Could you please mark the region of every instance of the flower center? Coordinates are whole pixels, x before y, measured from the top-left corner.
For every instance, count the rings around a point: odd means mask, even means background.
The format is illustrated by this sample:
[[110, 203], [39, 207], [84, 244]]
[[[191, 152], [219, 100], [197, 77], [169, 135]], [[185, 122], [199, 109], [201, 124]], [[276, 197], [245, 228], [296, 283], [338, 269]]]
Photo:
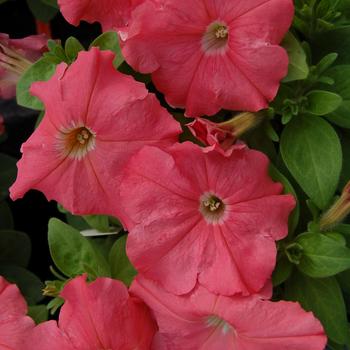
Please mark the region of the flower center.
[[213, 194], [211, 193], [206, 193], [201, 197], [200, 202], [200, 207], [199, 209], [202, 214], [207, 221], [211, 223], [218, 223], [222, 218], [224, 214], [225, 210], [225, 205], [222, 200]]
[[220, 53], [226, 52], [227, 45], [229, 34], [229, 28], [224, 23], [220, 22], [215, 22], [210, 24], [207, 28], [205, 33], [202, 39], [202, 47], [205, 52], [209, 54]]
[[64, 156], [68, 156], [75, 159], [81, 159], [85, 157], [88, 152], [92, 151], [95, 147], [95, 134], [88, 128], [84, 126], [80, 126], [82, 127], [77, 127], [60, 132], [60, 136], [59, 149], [63, 152]]
[[212, 315], [207, 318], [207, 322], [206, 322], [209, 327], [212, 327], [218, 330], [220, 330], [225, 336], [228, 332], [233, 331], [235, 334], [233, 327], [227, 322], [219, 317], [215, 315]]

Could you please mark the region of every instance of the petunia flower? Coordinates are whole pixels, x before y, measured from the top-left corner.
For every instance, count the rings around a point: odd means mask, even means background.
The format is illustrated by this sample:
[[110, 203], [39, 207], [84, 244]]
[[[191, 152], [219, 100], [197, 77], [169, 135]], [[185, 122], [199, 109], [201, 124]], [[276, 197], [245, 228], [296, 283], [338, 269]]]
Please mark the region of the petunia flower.
[[221, 123], [215, 123], [207, 119], [201, 118], [197, 118], [192, 122], [186, 125], [194, 136], [206, 146], [208, 151], [215, 150], [224, 155], [230, 156], [234, 148], [238, 145], [237, 142], [238, 138], [248, 131], [254, 128], [262, 121], [264, 117], [263, 114], [246, 112], [247, 113], [241, 113], [229, 120]]
[[37, 60], [42, 56], [43, 52], [47, 50], [47, 37], [44, 35], [35, 35], [20, 39], [10, 39], [8, 35], [0, 32], [0, 98], [6, 99], [14, 97], [16, 93], [16, 85], [22, 74]]
[[103, 31], [125, 27], [128, 23], [132, 12], [138, 5], [145, 0], [101, 0], [97, 1], [89, 0], [58, 0], [60, 10], [65, 19], [71, 24], [77, 26], [82, 19], [90, 23], [97, 22], [101, 23]]
[[99, 349], [118, 350], [149, 350], [155, 332], [157, 328], [148, 308], [139, 298], [129, 295], [127, 288], [119, 281], [107, 278], [99, 278], [88, 285], [84, 276], [80, 276], [67, 283], [60, 295], [66, 301], [60, 311], [58, 324], [54, 321], [45, 322], [37, 326], [31, 333], [22, 350], [32, 350], [35, 343], [35, 350], [95, 350]]
[[205, 152], [198, 146], [188, 142], [183, 144], [178, 144], [167, 150], [154, 147], [144, 147], [127, 165], [121, 187], [121, 197], [126, 213], [134, 225], [129, 234], [127, 244], [127, 253], [136, 269], [148, 278], [159, 282], [166, 289], [176, 294], [184, 294], [190, 292], [198, 282], [213, 292], [226, 295], [232, 295], [236, 293], [250, 294], [259, 291], [270, 277], [275, 265], [276, 251], [275, 241], [284, 238], [287, 234], [288, 217], [295, 204], [294, 198], [290, 195], [281, 195], [282, 189], [281, 184], [272, 182], [268, 174], [269, 161], [264, 154], [244, 147], [236, 148], [228, 158], [216, 152]]
[[34, 328], [35, 324], [33, 320], [30, 317], [26, 316], [27, 312], [27, 305], [19, 290], [16, 285], [8, 283], [4, 278], [0, 276], [0, 349], [7, 350], [20, 350], [23, 343], [30, 331]]
[[184, 296], [176, 296], [167, 292], [151, 281], [138, 277], [131, 286], [131, 292], [139, 297], [151, 308], [159, 326], [152, 349], [157, 350], [284, 350], [324, 350], [327, 340], [324, 331], [320, 323], [311, 312], [305, 312], [298, 303], [281, 301], [277, 302], [262, 300], [257, 296], [241, 297], [227, 297], [214, 294], [199, 286], [191, 294]]
[[75, 62], [69, 68], [64, 62], [58, 66], [55, 74], [49, 81], [34, 83], [30, 91], [44, 102], [46, 112], [43, 120], [26, 143], [22, 145], [22, 158], [18, 163], [18, 177], [10, 191], [12, 199], [21, 198], [30, 188], [42, 191], [49, 200], [55, 199], [69, 211], [76, 214], [104, 214], [117, 216], [127, 225], [127, 218], [123, 217], [118, 191], [123, 167], [130, 157], [144, 145], [149, 144], [164, 146], [173, 144], [181, 132], [180, 126], [160, 104], [154, 94], [149, 94], [143, 83], [136, 82], [131, 76], [122, 74], [114, 69], [113, 64], [114, 54], [109, 51], [104, 51], [94, 48], [87, 52], [81, 52]]
[[292, 0], [198, 0], [193, 1], [183, 0], [147, 0], [133, 11], [130, 27], [120, 30], [123, 54], [127, 62], [136, 70], [142, 73], [152, 73], [152, 79], [159, 91], [163, 92], [169, 104], [176, 107], [186, 108], [186, 115], [193, 117], [205, 115], [213, 115], [221, 109], [252, 111], [257, 111], [266, 108], [269, 102], [276, 96], [280, 81], [288, 72], [288, 57], [286, 51], [279, 45], [292, 22], [294, 9]]

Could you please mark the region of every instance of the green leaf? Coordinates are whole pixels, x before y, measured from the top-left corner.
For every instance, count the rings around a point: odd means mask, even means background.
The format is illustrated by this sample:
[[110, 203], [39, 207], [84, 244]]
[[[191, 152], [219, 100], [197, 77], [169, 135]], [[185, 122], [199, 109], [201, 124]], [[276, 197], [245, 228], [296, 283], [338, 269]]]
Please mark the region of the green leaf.
[[40, 81], [46, 81], [50, 79], [53, 75], [56, 69], [57, 63], [52, 62], [52, 60], [48, 57], [43, 57], [36, 62], [23, 74], [21, 78], [17, 84], [16, 95], [18, 104], [25, 107], [37, 110], [43, 110], [44, 108], [42, 102], [36, 97], [31, 95], [29, 91], [30, 87], [33, 82]]
[[275, 287], [285, 282], [290, 276], [293, 270], [293, 266], [290, 262], [286, 256], [282, 256], [278, 261], [272, 277], [273, 286]]
[[291, 121], [284, 130], [281, 137], [281, 154], [288, 169], [298, 183], [305, 192], [320, 209], [325, 209], [328, 205], [334, 194], [337, 187], [342, 167], [342, 151], [339, 137], [329, 123], [320, 118], [311, 116], [300, 116]]
[[83, 217], [90, 227], [99, 231], [100, 232], [109, 232], [109, 220], [108, 216], [100, 215], [88, 215], [90, 216], [85, 216]]
[[10, 209], [6, 201], [0, 201], [0, 230], [9, 229], [13, 229], [13, 225], [14, 225], [12, 214]]
[[30, 306], [28, 309], [28, 316], [29, 316], [34, 320], [36, 324], [39, 324], [48, 320], [48, 310], [46, 306], [47, 305], [37, 305], [33, 306]]
[[95, 250], [89, 241], [89, 240], [82, 236], [80, 232], [59, 220], [54, 218], [49, 221], [48, 239], [51, 256], [57, 267], [66, 275], [70, 277], [74, 277], [87, 272], [90, 277], [94, 278], [103, 276], [110, 277], [110, 269], [107, 262], [99, 251]]
[[320, 116], [324, 116], [331, 113], [339, 108], [343, 101], [339, 95], [332, 92], [319, 90], [313, 90], [306, 95], [307, 99], [307, 106], [305, 110], [309, 113]]
[[79, 52], [84, 50], [84, 48], [82, 44], [74, 37], [72, 37], [72, 36], [68, 38], [65, 43], [65, 53], [70, 63], [74, 61], [77, 57]]
[[117, 68], [124, 62], [124, 59], [122, 55], [118, 36], [116, 32], [112, 31], [110, 32], [106, 32], [102, 34], [98, 37], [90, 44], [90, 48], [93, 47], [98, 47], [102, 50], [110, 50], [115, 53], [114, 65], [116, 69]]
[[334, 80], [334, 84], [327, 89], [334, 92], [340, 95], [343, 100], [340, 106], [334, 111], [327, 115], [327, 119], [331, 122], [341, 127], [346, 128], [350, 128], [350, 65], [342, 65], [331, 68], [327, 71], [327, 75]]
[[128, 236], [124, 235], [115, 242], [110, 252], [109, 256], [109, 260], [111, 267], [112, 273], [112, 277], [119, 280], [123, 281], [127, 285], [129, 286], [137, 273], [133, 266], [130, 262], [126, 254], [126, 240]]
[[25, 267], [28, 265], [31, 253], [31, 242], [27, 234], [18, 231], [6, 230], [2, 230], [0, 233], [0, 263], [3, 263]]
[[13, 265], [0, 264], [0, 275], [4, 276], [9, 282], [17, 284], [21, 292], [29, 305], [35, 305], [43, 299], [42, 290], [44, 285], [37, 276], [22, 267]]
[[319, 76], [325, 72], [329, 67], [331, 67], [336, 60], [338, 56], [338, 54], [336, 53], [329, 53], [320, 60], [316, 67], [316, 71], [315, 73]]
[[300, 206], [298, 198], [296, 193], [293, 187], [288, 179], [272, 164], [270, 164], [269, 171], [269, 173], [271, 177], [274, 181], [277, 181], [283, 184], [284, 188], [284, 193], [288, 193], [293, 195], [296, 201], [296, 206], [292, 213], [290, 214], [289, 219], [289, 235], [293, 234], [299, 222], [300, 210]]
[[16, 178], [17, 168], [16, 169], [16, 164], [17, 160], [16, 159], [5, 154], [0, 154], [0, 201], [8, 196], [8, 188], [12, 185]]
[[344, 271], [339, 274], [336, 276], [338, 281], [340, 285], [342, 290], [348, 294], [350, 294], [350, 269], [345, 271]]
[[48, 5], [57, 9], [59, 9], [58, 2], [57, 4], [57, 0], [40, 0], [44, 3]]
[[298, 301], [305, 310], [313, 312], [323, 325], [329, 338], [333, 341], [339, 344], [344, 344], [348, 341], [349, 335], [349, 330], [346, 309], [344, 301], [340, 287], [337, 281], [334, 277], [319, 279], [313, 279], [295, 271], [285, 284], [285, 297], [287, 300]]
[[301, 271], [311, 277], [318, 278], [329, 277], [337, 274], [350, 268], [350, 249], [344, 246], [343, 242], [319, 233], [309, 233], [298, 236], [296, 242], [302, 246], [303, 250], [303, 254], [299, 264], [297, 266]]
[[286, 50], [288, 54], [289, 58], [289, 62], [288, 75], [284, 78], [283, 82], [289, 82], [293, 81], [306, 79], [309, 73], [309, 68], [307, 62], [307, 57], [301, 45], [294, 35], [289, 31], [283, 40], [282, 45]]
[[40, 0], [26, 0], [29, 7], [35, 18], [39, 20], [47, 23], [52, 19], [53, 19], [58, 12], [58, 8], [54, 7], [51, 5], [46, 4], [44, 1]]

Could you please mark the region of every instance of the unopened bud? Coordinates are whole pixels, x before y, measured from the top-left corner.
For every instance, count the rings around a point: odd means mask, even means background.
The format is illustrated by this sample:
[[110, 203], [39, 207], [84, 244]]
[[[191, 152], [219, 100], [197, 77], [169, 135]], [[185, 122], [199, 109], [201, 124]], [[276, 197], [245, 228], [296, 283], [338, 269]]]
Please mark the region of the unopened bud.
[[222, 123], [215, 123], [209, 120], [201, 118], [194, 119], [195, 121], [187, 125], [194, 136], [205, 145], [214, 148], [222, 154], [228, 156], [232, 153], [232, 149], [238, 138], [248, 131], [256, 127], [265, 118], [265, 113], [261, 112], [257, 113], [244, 112], [237, 115], [231, 119]]
[[43, 295], [46, 296], [55, 297], [59, 296], [60, 293], [63, 287], [65, 282], [64, 281], [60, 281], [57, 280], [53, 281], [46, 281], [45, 283], [45, 287], [42, 291]]
[[343, 221], [350, 213], [350, 180], [344, 188], [340, 197], [336, 201], [330, 209], [321, 217], [320, 222], [320, 227], [321, 231], [326, 231], [330, 229]]
[[254, 113], [248, 112], [238, 114], [231, 119], [222, 123], [218, 124], [223, 130], [229, 131], [233, 134], [235, 138], [240, 138], [242, 135], [258, 126], [265, 118], [265, 113], [263, 112]]

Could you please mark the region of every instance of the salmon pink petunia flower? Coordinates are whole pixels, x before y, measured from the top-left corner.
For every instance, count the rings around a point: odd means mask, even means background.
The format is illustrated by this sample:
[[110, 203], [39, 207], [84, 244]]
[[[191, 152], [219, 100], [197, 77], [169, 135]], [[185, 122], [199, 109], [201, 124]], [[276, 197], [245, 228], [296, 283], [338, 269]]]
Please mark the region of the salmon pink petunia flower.
[[89, 0], [57, 0], [62, 14], [69, 23], [77, 26], [82, 19], [90, 23], [97, 22], [101, 23], [103, 31], [120, 28], [122, 28], [128, 24], [132, 10], [145, 0], [101, 0], [97, 1]]
[[143, 73], [152, 73], [152, 79], [158, 89], [163, 92], [170, 105], [186, 109], [186, 116], [197, 117], [203, 115], [213, 115], [223, 108], [230, 110], [256, 111], [266, 108], [277, 92], [280, 80], [288, 73], [288, 55], [279, 45], [291, 24], [294, 12], [293, 1], [288, 0], [147, 0], [134, 10], [129, 28], [119, 31], [123, 44], [123, 53], [126, 60], [134, 69]]
[[246, 147], [236, 148], [228, 158], [215, 151], [205, 152], [198, 146], [188, 142], [183, 144], [178, 144], [167, 150], [154, 147], [145, 147], [133, 157], [126, 168], [121, 187], [121, 196], [126, 213], [134, 223], [127, 240], [127, 253], [135, 267], [148, 278], [159, 281], [164, 288], [176, 294], [184, 294], [189, 292], [195, 287], [197, 280], [213, 292], [226, 295], [232, 295], [238, 293], [249, 294], [259, 291], [270, 277], [275, 265], [276, 251], [275, 241], [286, 237], [288, 229], [288, 217], [295, 204], [294, 198], [290, 195], [281, 195], [282, 189], [281, 184], [272, 182], [268, 174], [268, 158], [261, 152], [250, 150]]
[[58, 324], [54, 321], [45, 322], [36, 327], [31, 333], [23, 350], [32, 350], [35, 343], [35, 350], [94, 350], [98, 349], [119, 350], [149, 350], [155, 332], [157, 328], [148, 308], [139, 298], [129, 295], [127, 288], [119, 281], [107, 278], [99, 278], [88, 285], [84, 276], [80, 276], [67, 283], [60, 295], [65, 301], [60, 313]]
[[0, 97], [5, 99], [14, 97], [16, 93], [16, 85], [22, 74], [37, 60], [42, 56], [43, 52], [47, 51], [47, 37], [44, 35], [34, 35], [21, 39], [10, 39], [8, 35], [0, 32]]
[[191, 294], [184, 296], [176, 296], [165, 291], [151, 281], [138, 277], [131, 286], [131, 292], [141, 298], [152, 309], [159, 326], [152, 350], [283, 350], [323, 350], [327, 341], [324, 331], [320, 323], [311, 312], [305, 312], [297, 303], [280, 301], [274, 302], [263, 300], [254, 295], [247, 297], [238, 296], [228, 297], [212, 294], [204, 288], [199, 286]]
[[21, 346], [31, 330], [35, 327], [35, 323], [30, 317], [26, 316], [27, 312], [27, 305], [19, 290], [16, 285], [8, 283], [4, 278], [0, 276], [0, 349], [13, 350], [17, 350], [21, 349]]
[[64, 63], [59, 65], [54, 75], [49, 81], [33, 83], [30, 91], [44, 102], [46, 112], [42, 122], [22, 148], [23, 157], [18, 163], [18, 177], [10, 191], [12, 199], [21, 198], [30, 188], [42, 191], [48, 199], [55, 199], [71, 212], [78, 214], [103, 214], [117, 216], [127, 225], [127, 220], [120, 209], [118, 191], [123, 167], [131, 155], [147, 143], [162, 146], [173, 144], [181, 132], [180, 126], [160, 104], [154, 95], [149, 93], [143, 84], [135, 81], [132, 77], [122, 74], [114, 69], [113, 64], [114, 54], [109, 51], [104, 51], [94, 48], [87, 52], [81, 52], [75, 62], [69, 67]]

